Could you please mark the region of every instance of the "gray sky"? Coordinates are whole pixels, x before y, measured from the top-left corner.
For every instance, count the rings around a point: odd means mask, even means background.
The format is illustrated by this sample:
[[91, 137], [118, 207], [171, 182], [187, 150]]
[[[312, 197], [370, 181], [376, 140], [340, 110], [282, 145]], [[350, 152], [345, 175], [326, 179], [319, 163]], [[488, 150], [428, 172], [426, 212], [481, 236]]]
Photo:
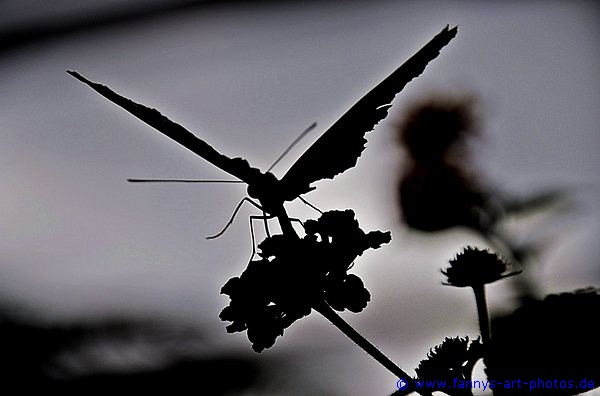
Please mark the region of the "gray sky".
[[[477, 334], [474, 308], [468, 291], [441, 287], [439, 271], [461, 246], [478, 240], [466, 232], [450, 232], [435, 238], [408, 231], [399, 224], [394, 199], [401, 156], [394, 142], [393, 127], [408, 102], [432, 92], [472, 90], [482, 98], [485, 129], [476, 157], [489, 179], [505, 191], [521, 191], [555, 185], [587, 185], [578, 196], [583, 205], [578, 215], [537, 225], [554, 238], [538, 275], [549, 292], [598, 284], [600, 153], [599, 10], [590, 2], [347, 2], [289, 3], [202, 9], [71, 36], [17, 49], [0, 58], [0, 112], [2, 141], [0, 145], [0, 294], [54, 320], [113, 313], [145, 313], [195, 323], [203, 327], [216, 350], [251, 351], [244, 334], [228, 335], [217, 315], [229, 300], [218, 291], [229, 277], [240, 275], [251, 253], [247, 207], [226, 234], [213, 242], [203, 239], [222, 228], [246, 188], [236, 185], [129, 185], [124, 180], [129, 177], [222, 178], [223, 173], [128, 115], [64, 73], [71, 68], [182, 123], [225, 154], [245, 157], [254, 165], [264, 170], [305, 127], [317, 120], [318, 128], [274, 170], [280, 177], [310, 143], [355, 101], [447, 25], [459, 25], [459, 35], [415, 82], [396, 98], [390, 116], [369, 135], [369, 143], [357, 167], [334, 179], [321, 182], [308, 198], [323, 209], [354, 208], [364, 229], [392, 230], [392, 244], [364, 256], [354, 267], [372, 294], [372, 301], [361, 315], [342, 315], [409, 373], [430, 347], [447, 336]], [[280, 374], [284, 386], [334, 391], [346, 395], [383, 394], [394, 389], [395, 379], [315, 313], [292, 326], [264, 356], [291, 356], [294, 373]], [[506, 287], [494, 285], [490, 305], [500, 307], [508, 297]], [[6, 1], [13, 22], [26, 20], [12, 1]], [[290, 204], [289, 212], [301, 217], [315, 215], [301, 205]]]

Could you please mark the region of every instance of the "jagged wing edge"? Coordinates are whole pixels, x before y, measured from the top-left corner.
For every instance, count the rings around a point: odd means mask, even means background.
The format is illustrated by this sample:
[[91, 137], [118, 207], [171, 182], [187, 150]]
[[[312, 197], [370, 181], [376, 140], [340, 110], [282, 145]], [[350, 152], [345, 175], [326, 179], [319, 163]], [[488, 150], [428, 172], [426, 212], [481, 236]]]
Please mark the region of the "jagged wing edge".
[[394, 97], [412, 80], [420, 75], [429, 63], [438, 56], [442, 48], [446, 46], [457, 34], [457, 26], [451, 29], [447, 26], [409, 59], [356, 103], [317, 140], [292, 166], [281, 180], [283, 184], [287, 200], [293, 200], [298, 196], [313, 189], [310, 183], [326, 178], [331, 179], [335, 176], [355, 166], [365, 147], [366, 142], [365, 135], [387, 116], [388, 110]]

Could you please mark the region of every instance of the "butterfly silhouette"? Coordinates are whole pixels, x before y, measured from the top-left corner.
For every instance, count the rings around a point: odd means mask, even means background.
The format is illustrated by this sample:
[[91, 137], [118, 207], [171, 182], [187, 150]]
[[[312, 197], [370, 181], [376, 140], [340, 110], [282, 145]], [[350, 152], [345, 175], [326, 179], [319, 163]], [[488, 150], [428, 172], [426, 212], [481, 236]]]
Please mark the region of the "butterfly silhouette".
[[257, 200], [260, 204], [250, 201], [271, 218], [277, 218], [284, 234], [296, 234], [283, 203], [292, 201], [315, 188], [311, 183], [327, 178], [331, 179], [335, 176], [355, 166], [366, 144], [365, 134], [373, 129], [386, 116], [392, 100], [411, 80], [419, 76], [425, 68], [456, 35], [457, 27], [451, 29], [447, 26], [415, 54], [356, 103], [323, 134], [291, 167], [280, 180], [269, 171], [263, 172], [251, 166], [245, 159], [229, 157], [220, 153], [207, 143], [190, 132], [182, 126], [168, 119], [156, 110], [137, 103], [116, 93], [106, 86], [91, 81], [74, 71], [66, 71], [71, 75], [87, 85], [106, 98], [222, 170], [237, 178], [248, 185], [247, 190], [249, 196]]

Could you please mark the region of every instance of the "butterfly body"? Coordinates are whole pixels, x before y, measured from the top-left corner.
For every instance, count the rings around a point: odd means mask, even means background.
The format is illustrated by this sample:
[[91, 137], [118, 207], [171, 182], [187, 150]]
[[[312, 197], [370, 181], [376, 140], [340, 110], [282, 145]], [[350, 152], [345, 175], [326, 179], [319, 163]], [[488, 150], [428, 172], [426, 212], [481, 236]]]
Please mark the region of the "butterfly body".
[[260, 175], [253, 183], [249, 183], [247, 189], [248, 196], [258, 200], [263, 211], [267, 214], [277, 218], [282, 229], [287, 233], [295, 233], [284, 207], [285, 201], [291, 201], [296, 198], [286, 197], [284, 193], [283, 184], [275, 175], [270, 172], [260, 173]]
[[274, 214], [274, 208], [282, 205], [285, 200], [281, 193], [281, 182], [271, 172], [261, 173], [254, 183], [248, 183], [247, 192], [250, 197], [259, 200], [266, 213]]

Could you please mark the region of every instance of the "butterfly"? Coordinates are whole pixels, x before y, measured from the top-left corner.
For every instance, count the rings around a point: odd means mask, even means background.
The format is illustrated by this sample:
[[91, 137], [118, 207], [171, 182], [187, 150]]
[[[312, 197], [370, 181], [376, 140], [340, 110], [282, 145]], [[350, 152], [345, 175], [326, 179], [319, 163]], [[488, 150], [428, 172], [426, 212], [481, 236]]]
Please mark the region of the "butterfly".
[[394, 97], [412, 80], [421, 74], [429, 62], [436, 58], [440, 52], [457, 34], [457, 26], [451, 29], [447, 26], [414, 55], [358, 101], [309, 147], [291, 167], [283, 177], [279, 179], [269, 171], [264, 172], [252, 166], [243, 158], [231, 158], [221, 153], [180, 125], [170, 120], [158, 111], [135, 102], [115, 92], [106, 86], [89, 80], [75, 71], [66, 71], [72, 76], [86, 84], [98, 93], [212, 164], [247, 184], [247, 194], [259, 202], [254, 204], [266, 215], [277, 218], [284, 234], [296, 234], [284, 205], [288, 201], [292, 201], [304, 194], [315, 189], [312, 183], [326, 178], [331, 179], [337, 175], [355, 166], [365, 147], [366, 142], [365, 135], [386, 117]]

